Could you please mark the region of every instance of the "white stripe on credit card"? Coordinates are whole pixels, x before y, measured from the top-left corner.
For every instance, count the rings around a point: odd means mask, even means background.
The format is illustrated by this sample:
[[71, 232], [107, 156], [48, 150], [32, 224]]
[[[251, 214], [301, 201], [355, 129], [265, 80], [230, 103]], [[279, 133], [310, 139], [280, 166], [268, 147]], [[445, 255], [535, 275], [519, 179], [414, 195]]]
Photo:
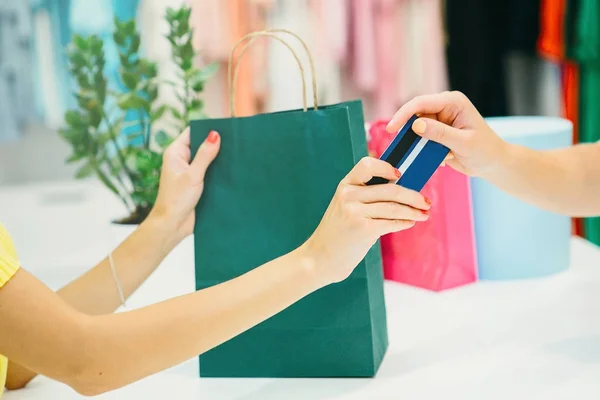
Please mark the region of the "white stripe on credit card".
[[423, 149], [428, 141], [428, 139], [424, 138], [420, 138], [419, 142], [417, 144], [409, 155], [404, 161], [399, 168], [398, 168], [401, 173], [401, 174], [405, 174], [408, 169], [412, 164]]

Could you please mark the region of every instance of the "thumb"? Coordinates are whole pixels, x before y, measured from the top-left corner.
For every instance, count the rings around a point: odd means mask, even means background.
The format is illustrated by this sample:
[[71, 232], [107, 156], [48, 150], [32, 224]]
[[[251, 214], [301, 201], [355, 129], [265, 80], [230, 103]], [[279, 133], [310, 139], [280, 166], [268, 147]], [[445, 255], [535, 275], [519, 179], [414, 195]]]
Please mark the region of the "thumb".
[[190, 171], [195, 177], [203, 180], [207, 169], [216, 157], [220, 149], [220, 135], [215, 131], [211, 131], [205, 140], [200, 146], [190, 166]]
[[425, 138], [441, 144], [451, 149], [452, 150], [460, 148], [462, 143], [466, 138], [466, 134], [460, 130], [438, 121], [434, 119], [426, 118], [419, 118], [412, 124], [412, 130], [419, 135]]

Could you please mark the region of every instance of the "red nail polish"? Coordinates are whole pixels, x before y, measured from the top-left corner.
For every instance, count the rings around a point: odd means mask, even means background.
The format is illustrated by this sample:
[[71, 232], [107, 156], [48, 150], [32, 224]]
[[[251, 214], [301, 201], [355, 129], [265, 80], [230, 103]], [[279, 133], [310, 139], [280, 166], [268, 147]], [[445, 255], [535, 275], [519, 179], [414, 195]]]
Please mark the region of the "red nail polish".
[[426, 199], [424, 199], [427, 205], [428, 204], [430, 207], [432, 204], [432, 203], [430, 199], [426, 197], [424, 198]]
[[401, 176], [401, 172], [397, 169], [393, 170], [395, 171], [395, 174], [397, 178], [400, 178]]
[[208, 143], [214, 144], [218, 141], [219, 137], [219, 134], [215, 131], [211, 131], [206, 139]]
[[425, 216], [429, 216], [429, 214], [430, 214], [428, 210], [421, 210], [422, 214], [427, 215]]

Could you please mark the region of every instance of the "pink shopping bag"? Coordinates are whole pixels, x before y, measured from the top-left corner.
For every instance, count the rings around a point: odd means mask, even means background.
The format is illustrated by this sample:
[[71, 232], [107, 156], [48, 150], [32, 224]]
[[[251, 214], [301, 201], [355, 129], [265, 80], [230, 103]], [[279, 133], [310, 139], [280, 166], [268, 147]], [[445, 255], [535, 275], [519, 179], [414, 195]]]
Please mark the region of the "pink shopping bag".
[[[447, 167], [438, 169], [421, 193], [432, 201], [429, 221], [419, 223], [410, 230], [387, 235], [381, 238], [381, 246], [385, 278], [394, 281], [435, 291], [439, 291], [475, 282], [477, 275], [477, 269], [470, 187], [469, 178]], [[372, 156], [379, 157], [395, 136], [386, 132], [387, 121], [377, 121], [369, 126], [369, 151]]]

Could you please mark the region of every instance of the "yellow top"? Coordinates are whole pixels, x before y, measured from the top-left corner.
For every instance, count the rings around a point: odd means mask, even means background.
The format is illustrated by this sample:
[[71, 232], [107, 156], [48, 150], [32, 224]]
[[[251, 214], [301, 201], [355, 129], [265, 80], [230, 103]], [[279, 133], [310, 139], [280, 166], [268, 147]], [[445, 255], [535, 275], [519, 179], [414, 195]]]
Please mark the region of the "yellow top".
[[[20, 267], [17, 256], [16, 250], [10, 237], [2, 225], [0, 223], [0, 290], [14, 275]], [[5, 384], [7, 368], [7, 359], [0, 355], [0, 398], [2, 394]]]

